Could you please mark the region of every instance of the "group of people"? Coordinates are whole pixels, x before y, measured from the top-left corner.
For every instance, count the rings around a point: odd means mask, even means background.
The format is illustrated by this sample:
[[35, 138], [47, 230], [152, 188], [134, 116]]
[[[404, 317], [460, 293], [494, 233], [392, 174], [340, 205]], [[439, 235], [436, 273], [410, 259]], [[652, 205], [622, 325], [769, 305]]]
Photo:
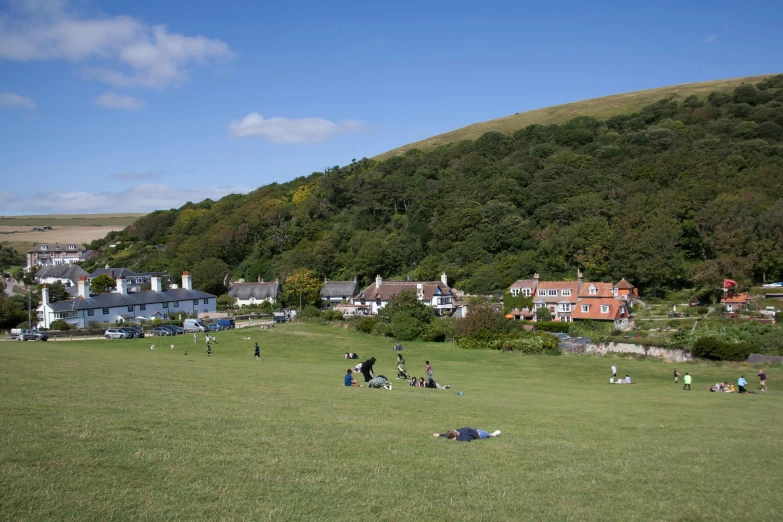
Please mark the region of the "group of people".
[[[349, 368], [344, 378], [344, 386], [361, 386], [354, 377], [354, 374], [361, 373], [369, 387], [378, 388], [382, 387], [391, 390], [392, 386], [384, 375], [375, 376], [373, 370], [376, 360], [374, 357], [357, 364], [354, 368]], [[425, 361], [426, 381], [424, 377], [417, 378], [408, 375], [405, 365], [405, 360], [402, 354], [398, 354], [396, 362], [397, 372], [397, 379], [403, 378], [408, 382], [409, 386], [439, 389], [449, 389], [450, 385], [441, 385], [435, 381], [433, 371], [429, 361]], [[348, 356], [355, 355], [347, 351], [345, 358], [353, 358]]]

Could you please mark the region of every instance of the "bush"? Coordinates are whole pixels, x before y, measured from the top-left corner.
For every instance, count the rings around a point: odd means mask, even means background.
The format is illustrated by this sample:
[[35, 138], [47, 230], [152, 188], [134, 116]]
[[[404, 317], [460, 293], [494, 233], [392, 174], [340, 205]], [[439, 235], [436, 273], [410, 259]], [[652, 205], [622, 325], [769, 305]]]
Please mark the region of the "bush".
[[495, 311], [491, 306], [485, 305], [470, 308], [466, 317], [461, 319], [454, 324], [454, 336], [460, 338], [477, 338], [486, 337], [492, 335], [507, 333], [507, 321], [502, 313]]
[[376, 324], [379, 323], [375, 317], [362, 317], [356, 320], [355, 326], [357, 331], [364, 333], [370, 334], [374, 332]]
[[709, 312], [709, 308], [704, 306], [701, 306], [697, 308], [697, 313], [700, 315], [705, 315]]
[[726, 342], [714, 337], [702, 337], [695, 341], [692, 348], [692, 352], [695, 357], [712, 360], [742, 361], [747, 359], [752, 349], [748, 344], [739, 342]]
[[[562, 322], [535, 322], [535, 330], [538, 331], [550, 332], [565, 333], [569, 333], [570, 323]], [[550, 311], [546, 308], [547, 312]]]
[[453, 336], [453, 331], [455, 319], [449, 318], [437, 318], [427, 327], [421, 335], [421, 340], [428, 342], [444, 342]]
[[318, 321], [323, 320], [322, 313], [318, 308], [312, 305], [308, 305], [303, 307], [301, 311], [297, 314], [297, 318], [303, 321]]
[[391, 332], [396, 339], [403, 341], [411, 341], [416, 339], [424, 331], [425, 323], [417, 319], [410, 314], [401, 312], [396, 314], [391, 322]]
[[339, 311], [330, 309], [331, 310], [326, 310], [322, 312], [322, 316], [325, 321], [342, 321], [344, 318], [343, 314]]
[[535, 354], [558, 355], [562, 353], [558, 345], [558, 339], [549, 333], [541, 332], [519, 332], [513, 335], [497, 335], [480, 338], [463, 338], [459, 339], [458, 344], [461, 348], [472, 349], [489, 349], [518, 352], [524, 354], [531, 355]]
[[59, 319], [51, 323], [50, 328], [52, 330], [67, 331], [71, 329], [71, 325], [65, 321], [61, 319]]

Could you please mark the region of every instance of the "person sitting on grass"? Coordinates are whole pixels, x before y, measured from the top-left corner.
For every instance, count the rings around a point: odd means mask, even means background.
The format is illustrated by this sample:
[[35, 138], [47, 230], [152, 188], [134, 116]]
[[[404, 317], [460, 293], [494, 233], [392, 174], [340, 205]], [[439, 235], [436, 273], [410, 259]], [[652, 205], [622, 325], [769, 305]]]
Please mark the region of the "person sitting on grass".
[[358, 387], [360, 386], [354, 378], [353, 379], [352, 373], [353, 375], [353, 370], [348, 368], [347, 373], [344, 377], [344, 385], [347, 387]]
[[448, 385], [442, 386], [435, 381], [434, 379], [432, 370], [430, 369], [427, 373], [428, 380], [427, 385], [428, 388], [441, 389], [448, 389], [451, 387]]
[[627, 373], [623, 381], [625, 385], [626, 384], [632, 384], [632, 381], [629, 375]]
[[488, 434], [488, 431], [467, 427], [456, 430], [450, 430], [444, 433], [434, 433], [432, 437], [439, 438], [445, 438], [449, 440], [462, 441], [469, 442], [473, 440], [482, 439], [499, 436], [501, 433], [500, 429]]

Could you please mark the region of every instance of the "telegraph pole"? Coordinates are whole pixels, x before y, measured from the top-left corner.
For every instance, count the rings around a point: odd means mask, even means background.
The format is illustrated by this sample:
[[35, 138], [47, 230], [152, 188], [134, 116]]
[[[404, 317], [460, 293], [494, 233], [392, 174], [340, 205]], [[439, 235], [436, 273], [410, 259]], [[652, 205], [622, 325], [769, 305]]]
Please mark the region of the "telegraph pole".
[[28, 329], [32, 329], [33, 328], [31, 322], [31, 288], [32, 287], [28, 286], [28, 320], [27, 325]]

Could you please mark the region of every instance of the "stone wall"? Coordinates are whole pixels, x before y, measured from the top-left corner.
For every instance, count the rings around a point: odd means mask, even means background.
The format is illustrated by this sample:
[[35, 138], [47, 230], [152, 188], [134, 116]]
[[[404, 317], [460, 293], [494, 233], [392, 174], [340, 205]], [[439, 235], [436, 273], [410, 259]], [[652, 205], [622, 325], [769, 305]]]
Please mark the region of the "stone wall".
[[587, 346], [585, 353], [592, 354], [623, 353], [627, 353], [658, 357], [667, 360], [685, 360], [690, 359], [690, 354], [681, 349], [670, 349], [652, 346], [647, 346], [639, 344], [609, 342], [611, 343], [597, 344], [592, 343]]

